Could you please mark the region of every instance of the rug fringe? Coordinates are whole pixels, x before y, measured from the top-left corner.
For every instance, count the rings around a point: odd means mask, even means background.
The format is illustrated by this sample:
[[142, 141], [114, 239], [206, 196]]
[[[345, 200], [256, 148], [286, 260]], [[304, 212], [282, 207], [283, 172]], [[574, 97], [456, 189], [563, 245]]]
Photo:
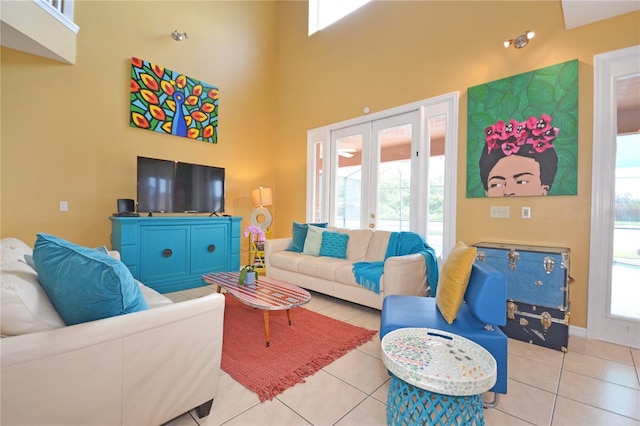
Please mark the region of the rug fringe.
[[260, 402], [271, 400], [276, 396], [293, 386], [300, 383], [304, 383], [306, 378], [314, 374], [337, 359], [343, 356], [348, 352], [371, 340], [378, 332], [371, 330], [365, 330], [368, 332], [362, 335], [345, 342], [340, 346], [321, 356], [312, 360], [307, 364], [297, 369], [291, 373], [281, 378], [275, 383], [268, 388], [257, 388], [251, 390], [258, 394]]

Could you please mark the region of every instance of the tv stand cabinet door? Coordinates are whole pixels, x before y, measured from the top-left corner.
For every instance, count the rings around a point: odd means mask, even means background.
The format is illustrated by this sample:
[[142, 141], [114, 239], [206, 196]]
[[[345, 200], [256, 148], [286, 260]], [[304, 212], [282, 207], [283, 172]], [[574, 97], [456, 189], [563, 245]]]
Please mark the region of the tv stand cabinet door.
[[221, 224], [199, 225], [193, 225], [191, 228], [191, 274], [200, 275], [212, 272], [230, 271], [230, 227], [228, 223], [219, 223]]
[[189, 263], [189, 226], [141, 226], [140, 236], [141, 240], [141, 250], [140, 281], [152, 287], [157, 284], [182, 280], [188, 275]]

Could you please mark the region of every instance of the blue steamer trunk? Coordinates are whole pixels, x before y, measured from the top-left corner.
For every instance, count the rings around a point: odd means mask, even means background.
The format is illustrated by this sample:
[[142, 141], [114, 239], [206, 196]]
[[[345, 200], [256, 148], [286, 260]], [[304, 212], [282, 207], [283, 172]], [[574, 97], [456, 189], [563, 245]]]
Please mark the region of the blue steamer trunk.
[[570, 250], [566, 248], [496, 243], [481, 242], [474, 244], [478, 250], [478, 260], [485, 262], [504, 274], [507, 279], [507, 325], [501, 328], [508, 337], [566, 352], [568, 345], [569, 307], [569, 282]]
[[507, 325], [500, 327], [508, 337], [545, 347], [566, 352], [568, 347], [568, 336], [569, 312], [512, 301], [507, 302]]

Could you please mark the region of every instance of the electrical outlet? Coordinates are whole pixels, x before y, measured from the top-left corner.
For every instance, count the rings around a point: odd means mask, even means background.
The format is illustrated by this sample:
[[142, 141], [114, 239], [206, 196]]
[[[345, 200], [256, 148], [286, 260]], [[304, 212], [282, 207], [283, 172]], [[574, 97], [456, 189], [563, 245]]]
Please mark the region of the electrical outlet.
[[529, 207], [522, 207], [522, 213], [521, 215], [522, 219], [530, 219], [531, 217], [531, 208]]
[[509, 218], [510, 214], [510, 207], [506, 206], [491, 206], [490, 211], [490, 217], [493, 218]]
[[59, 210], [62, 212], [67, 212], [68, 210], [68, 201], [60, 201], [59, 206]]

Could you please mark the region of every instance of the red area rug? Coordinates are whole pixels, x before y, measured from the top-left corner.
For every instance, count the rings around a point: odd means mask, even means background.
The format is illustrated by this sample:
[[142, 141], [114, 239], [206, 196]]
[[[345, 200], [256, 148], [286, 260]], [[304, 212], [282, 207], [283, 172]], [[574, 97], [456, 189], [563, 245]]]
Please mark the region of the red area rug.
[[270, 346], [266, 348], [264, 329], [263, 312], [245, 305], [227, 294], [224, 318], [222, 361], [221, 369], [250, 390], [258, 394], [260, 401], [270, 400], [290, 387], [305, 381], [304, 379], [353, 349], [369, 341], [377, 332], [345, 323], [300, 307], [291, 310], [292, 326], [288, 325], [286, 311], [270, 311]]

